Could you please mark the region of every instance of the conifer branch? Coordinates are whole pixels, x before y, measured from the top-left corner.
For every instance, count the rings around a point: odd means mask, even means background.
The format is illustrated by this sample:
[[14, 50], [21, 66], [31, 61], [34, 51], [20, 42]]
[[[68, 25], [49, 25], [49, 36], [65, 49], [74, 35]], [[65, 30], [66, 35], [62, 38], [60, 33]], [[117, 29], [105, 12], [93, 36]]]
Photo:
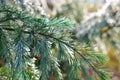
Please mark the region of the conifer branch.
[[[88, 64], [97, 74], [99, 76], [102, 78], [98, 71], [96, 69], [91, 63], [87, 61], [86, 57], [80, 52], [78, 50], [67, 43], [53, 36], [40, 32], [37, 34], [41, 34], [40, 35], [48, 37], [53, 39], [59, 42], [64, 44], [70, 48], [81, 56]], [[2, 29], [10, 31], [14, 31], [16, 30], [12, 28], [8, 28], [4, 27]], [[24, 33], [28, 34], [32, 33], [29, 31], [23, 31]], [[2, 26], [1, 24], [0, 26]], [[3, 26], [4, 26], [4, 25], [3, 24]]]

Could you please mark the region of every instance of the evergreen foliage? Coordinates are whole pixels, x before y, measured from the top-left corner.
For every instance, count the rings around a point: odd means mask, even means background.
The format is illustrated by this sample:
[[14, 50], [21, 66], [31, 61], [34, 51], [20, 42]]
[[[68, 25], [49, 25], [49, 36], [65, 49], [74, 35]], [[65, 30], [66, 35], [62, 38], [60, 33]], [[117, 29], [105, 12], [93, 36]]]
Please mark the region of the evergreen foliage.
[[[74, 22], [66, 18], [59, 18], [61, 19], [43, 17], [37, 18], [33, 16], [25, 10], [22, 11], [14, 7], [11, 7], [7, 5], [0, 7], [0, 79], [3, 80], [53, 80], [53, 78], [57, 80], [83, 80], [81, 79], [93, 80], [95, 79], [97, 74], [99, 76], [101, 80], [109, 80], [109, 78], [104, 71], [101, 71], [100, 67], [94, 65], [98, 63], [100, 64], [98, 65], [102, 65], [106, 63], [105, 55], [103, 55], [93, 51], [92, 49], [85, 49], [90, 47], [88, 47], [80, 46], [80, 42], [76, 39], [72, 38], [72, 36], [76, 36], [72, 32], [76, 29], [72, 26], [74, 26]], [[92, 70], [92, 72], [95, 72], [95, 77], [91, 75], [89, 70]], [[0, 0], [1, 2], [5, 0]]]

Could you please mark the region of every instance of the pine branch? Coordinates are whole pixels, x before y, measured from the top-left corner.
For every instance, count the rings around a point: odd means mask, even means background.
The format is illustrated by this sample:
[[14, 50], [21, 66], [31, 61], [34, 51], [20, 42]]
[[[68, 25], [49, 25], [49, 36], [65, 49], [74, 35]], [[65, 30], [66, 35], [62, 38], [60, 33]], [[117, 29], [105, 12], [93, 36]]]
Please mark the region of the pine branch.
[[[81, 56], [88, 64], [97, 74], [99, 76], [102, 78], [101, 76], [94, 66], [88, 61], [87, 60], [85, 56], [75, 48], [70, 45], [67, 43], [53, 36], [40, 32], [37, 34], [44, 36], [48, 38], [48, 37], [53, 39], [59, 42], [64, 44], [70, 48]], [[15, 29], [11, 28], [7, 28], [3, 27], [2, 29], [10, 31], [15, 31]], [[22, 31], [27, 34], [31, 34], [31, 32], [29, 31]], [[0, 26], [2, 26], [1, 24]]]
[[[77, 53], [79, 55], [80, 59], [83, 59], [87, 65], [88, 66], [103, 80], [105, 80], [101, 73], [100, 72], [88, 59], [86, 55], [81, 52], [81, 50], [79, 50], [70, 44], [64, 41], [63, 38], [65, 36], [61, 35], [64, 31], [62, 33], [62, 31], [66, 26], [70, 28], [70, 26], [73, 26], [71, 22], [72, 21], [67, 20], [64, 18], [57, 19], [45, 18], [36, 18], [29, 14], [30, 13], [26, 14], [26, 12], [22, 11], [20, 11], [16, 9], [15, 10], [11, 8], [4, 8], [0, 10], [1, 15], [2, 14], [6, 14], [7, 15], [2, 15], [4, 16], [0, 18], [0, 28], [3, 32], [6, 31], [6, 33], [12, 32], [16, 32], [17, 36], [16, 38], [15, 36], [14, 42], [18, 44], [15, 44], [15, 51], [19, 54], [19, 51], [21, 55], [16, 56], [22, 59], [23, 59], [24, 55], [22, 54], [24, 50], [24, 47], [30, 49], [35, 47], [35, 49], [34, 51], [30, 50], [30, 56], [31, 57], [27, 56], [32, 59], [32, 52], [35, 52], [35, 54], [40, 54], [41, 58], [40, 65], [39, 65], [42, 69], [43, 74], [39, 75], [41, 76], [45, 75], [43, 78], [47, 79], [46, 76], [49, 72], [50, 70], [54, 71], [54, 70], [48, 68], [52, 68], [51, 67], [51, 63], [55, 63], [53, 64], [52, 65], [56, 67], [54, 68], [56, 72], [53, 72], [58, 74], [56, 74], [59, 78], [62, 70], [59, 70], [59, 61], [56, 60], [64, 60], [66, 59], [60, 59], [55, 57], [54, 55], [50, 56], [52, 54], [52, 50], [50, 50], [51, 48], [53, 49], [52, 45], [51, 47], [51, 43], [58, 42], [60, 45], [61, 43], [63, 47], [62, 50], [59, 46], [55, 47], [58, 48], [58, 56], [61, 55], [62, 52], [66, 54], [61, 56], [63, 56], [67, 59], [66, 60], [70, 61], [75, 62], [73, 61], [74, 59], [76, 63], [78, 61], [76, 56], [74, 55], [69, 52], [70, 51]], [[57, 33], [58, 31], [58, 37], [60, 36], [60, 37], [62, 36], [62, 40], [61, 38], [58, 38], [55, 36], [50, 34], [54, 34]], [[21, 62], [23, 62], [22, 61], [18, 61], [19, 59], [15, 58], [17, 64]], [[4, 24], [9, 22], [10, 21], [12, 21], [12, 23], [10, 22], [11, 25], [4, 25]], [[82, 64], [78, 63], [79, 65], [76, 64], [76, 68]], [[64, 38], [65, 40], [66, 38], [71, 40], [71, 38], [67, 37]], [[36, 43], [35, 44], [31, 42], [34, 42], [35, 39]], [[74, 64], [72, 63], [73, 64], [68, 64], [71, 66]], [[31, 47], [31, 44], [33, 44], [33, 47]], [[43, 62], [46, 65], [42, 65]], [[24, 45], [26, 43], [29, 45]], [[37, 51], [39, 49], [42, 51]], [[22, 36], [20, 38], [19, 34], [20, 35]], [[24, 39], [24, 37], [27, 37], [27, 38]], [[50, 44], [47, 42], [50, 41]], [[21, 67], [19, 64], [18, 67]], [[38, 39], [39, 37], [40, 35], [40, 39]], [[21, 48], [17, 48], [17, 46], [19, 47]], [[26, 62], [27, 61], [23, 61], [24, 62], [22, 63]], [[15, 25], [13, 24], [17, 24], [18, 25]], [[21, 35], [23, 33], [24, 35]], [[70, 35], [69, 32], [68, 35]], [[25, 34], [29, 35], [27, 36]], [[25, 41], [28, 40], [28, 42]], [[19, 50], [23, 49], [22, 50], [22, 51]], [[75, 58], [75, 59], [73, 58], [74, 56]], [[58, 79], [62, 80], [60, 78]], [[11, 35], [10, 37], [12, 38]], [[79, 69], [81, 70], [80, 67]], [[20, 24], [19, 22], [20, 20]], [[27, 50], [26, 52], [28, 52]], [[67, 57], [66, 55], [67, 53]], [[45, 62], [46, 60], [46, 64]], [[85, 67], [84, 65], [83, 67]], [[19, 70], [18, 68], [17, 70]], [[41, 70], [40, 68], [39, 70]], [[82, 72], [84, 72], [83, 70]], [[2, 24], [3, 22], [3, 25]], [[54, 29], [56, 30], [53, 30]], [[66, 29], [65, 30], [66, 32]], [[18, 43], [19, 42], [21, 43]], [[37, 44], [39, 45], [36, 45]], [[39, 46], [41, 47], [38, 47]], [[55, 58], [57, 59], [54, 59]], [[73, 59], [70, 59], [71, 58]], [[44, 72], [45, 71], [47, 72]], [[62, 76], [61, 77], [62, 79]]]
[[0, 20], [0, 23], [7, 22], [5, 21], [13, 20], [13, 21], [19, 18], [16, 18], [18, 17], [14, 18], [5, 18]]

